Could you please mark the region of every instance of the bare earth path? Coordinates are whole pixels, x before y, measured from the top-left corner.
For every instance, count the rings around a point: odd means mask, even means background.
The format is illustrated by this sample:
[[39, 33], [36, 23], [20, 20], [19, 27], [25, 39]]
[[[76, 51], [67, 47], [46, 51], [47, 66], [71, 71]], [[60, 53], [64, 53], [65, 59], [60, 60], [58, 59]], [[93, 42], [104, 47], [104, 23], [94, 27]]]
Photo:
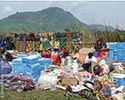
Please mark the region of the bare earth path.
[[79, 59], [80, 61], [84, 61], [85, 58], [89, 52], [93, 52], [94, 50], [93, 46], [92, 48], [83, 48], [79, 50]]

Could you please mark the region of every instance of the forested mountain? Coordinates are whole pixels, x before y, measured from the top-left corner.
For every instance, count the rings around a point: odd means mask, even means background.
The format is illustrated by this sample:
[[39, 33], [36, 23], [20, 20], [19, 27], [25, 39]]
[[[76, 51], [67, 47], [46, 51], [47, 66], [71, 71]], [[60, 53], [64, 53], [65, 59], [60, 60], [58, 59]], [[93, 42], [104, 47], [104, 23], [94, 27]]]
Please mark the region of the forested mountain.
[[66, 29], [74, 30], [78, 30], [81, 26], [82, 29], [83, 27], [86, 28], [88, 27], [88, 25], [81, 22], [69, 12], [67, 12], [60, 8], [56, 7], [51, 7], [40, 11], [34, 12], [17, 12], [17, 13], [7, 17], [1, 20], [0, 21], [0, 32], [23, 32], [21, 31], [30, 32], [49, 32], [58, 31], [62, 31]]
[[[51, 7], [40, 11], [32, 12], [18, 12], [15, 14], [9, 16], [5, 18], [0, 20], [0, 32], [51, 32], [64, 31], [65, 29], [69, 29], [73, 31], [77, 31], [85, 29], [91, 30], [91, 29], [95, 28], [95, 27], [95, 24], [94, 26], [85, 24], [86, 23], [81, 22], [69, 12], [65, 11], [61, 8], [55, 7]], [[99, 29], [99, 25], [98, 27], [96, 27], [98, 29]]]

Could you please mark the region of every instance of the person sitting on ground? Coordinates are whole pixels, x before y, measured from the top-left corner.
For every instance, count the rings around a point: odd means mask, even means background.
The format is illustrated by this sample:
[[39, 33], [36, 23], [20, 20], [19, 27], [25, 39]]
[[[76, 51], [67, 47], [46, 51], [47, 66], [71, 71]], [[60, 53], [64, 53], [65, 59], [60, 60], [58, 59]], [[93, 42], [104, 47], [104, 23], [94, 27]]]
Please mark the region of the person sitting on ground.
[[95, 65], [93, 69], [94, 74], [95, 76], [93, 80], [94, 80], [94, 94], [95, 92], [100, 99], [101, 100], [111, 100], [111, 86], [108, 75], [106, 74], [108, 73], [103, 73], [103, 68], [102, 70], [101, 66], [97, 65]]
[[91, 72], [91, 63], [93, 62], [97, 62], [97, 61], [96, 57], [94, 57], [92, 52], [89, 52], [85, 59], [85, 61], [83, 65], [82, 64], [83, 69], [89, 72]]

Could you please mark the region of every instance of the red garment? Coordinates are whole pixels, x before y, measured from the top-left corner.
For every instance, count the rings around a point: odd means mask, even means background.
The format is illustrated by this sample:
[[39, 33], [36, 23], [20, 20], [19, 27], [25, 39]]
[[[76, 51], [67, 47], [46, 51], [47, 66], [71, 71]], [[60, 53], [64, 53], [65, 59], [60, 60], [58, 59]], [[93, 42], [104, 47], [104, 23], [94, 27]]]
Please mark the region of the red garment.
[[99, 54], [99, 57], [102, 58], [105, 54], [104, 50], [103, 52], [102, 50]]
[[45, 53], [42, 53], [42, 57], [49, 58], [51, 58], [51, 53], [47, 52], [43, 52]]
[[66, 31], [66, 33], [67, 37], [71, 36], [71, 32], [70, 31]]
[[58, 55], [53, 55], [51, 56], [53, 63], [54, 64], [56, 65], [60, 63], [60, 56]]

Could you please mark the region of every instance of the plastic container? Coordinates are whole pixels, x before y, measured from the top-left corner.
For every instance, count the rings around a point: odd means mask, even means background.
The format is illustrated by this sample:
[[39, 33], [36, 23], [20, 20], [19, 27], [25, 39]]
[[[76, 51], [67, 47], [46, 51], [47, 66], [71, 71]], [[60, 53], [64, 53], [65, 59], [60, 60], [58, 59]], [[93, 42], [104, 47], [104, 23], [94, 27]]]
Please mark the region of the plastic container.
[[65, 64], [65, 58], [61, 58], [61, 62], [64, 66]]
[[73, 70], [72, 68], [73, 72], [74, 73], [78, 72], [78, 63], [73, 63], [72, 66]]

